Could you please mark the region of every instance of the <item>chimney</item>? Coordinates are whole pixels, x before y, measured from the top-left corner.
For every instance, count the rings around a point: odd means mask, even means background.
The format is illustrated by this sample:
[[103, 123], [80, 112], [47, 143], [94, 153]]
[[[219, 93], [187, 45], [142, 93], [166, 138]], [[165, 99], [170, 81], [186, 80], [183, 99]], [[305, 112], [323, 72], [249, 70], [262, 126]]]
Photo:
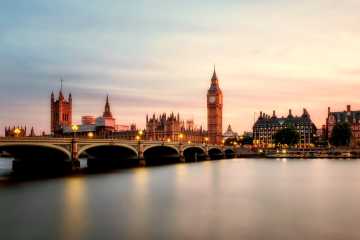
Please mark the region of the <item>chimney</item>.
[[331, 110], [330, 112], [330, 107], [328, 107], [328, 115], [329, 117]]
[[347, 105], [347, 112], [351, 112], [351, 105]]
[[289, 109], [289, 116], [292, 116], [292, 111], [293, 110]]

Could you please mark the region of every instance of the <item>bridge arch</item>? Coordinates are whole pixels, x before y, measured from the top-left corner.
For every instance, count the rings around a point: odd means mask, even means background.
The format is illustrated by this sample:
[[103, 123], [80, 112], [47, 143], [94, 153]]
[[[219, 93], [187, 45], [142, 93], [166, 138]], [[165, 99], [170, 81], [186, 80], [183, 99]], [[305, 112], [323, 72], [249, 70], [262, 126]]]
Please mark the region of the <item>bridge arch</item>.
[[45, 174], [52, 173], [60, 173], [71, 170], [71, 152], [64, 147], [58, 145], [46, 143], [41, 143], [19, 142], [15, 143], [8, 142], [10, 143], [0, 143], [0, 151], [6, 152], [11, 155], [14, 159], [12, 163], [12, 168], [14, 172], [20, 172]]
[[12, 152], [12, 148], [14, 150], [16, 150], [17, 146], [19, 148], [26, 148], [30, 147], [34, 149], [35, 148], [46, 148], [58, 151], [65, 155], [68, 159], [69, 161], [71, 158], [71, 152], [63, 147], [54, 144], [42, 143], [0, 143], [0, 150], [3, 151], [8, 152], [11, 156], [16, 157], [17, 154]]
[[224, 154], [222, 150], [220, 149], [222, 148], [216, 147], [210, 147], [208, 151], [208, 156], [209, 154], [210, 159], [214, 160], [221, 159], [224, 157]]
[[152, 148], [156, 148], [161, 147], [166, 148], [170, 148], [174, 150], [179, 154], [180, 154], [179, 149], [175, 146], [171, 145], [159, 144], [152, 144], [154, 145], [147, 146], [145, 147], [143, 152], [145, 153], [148, 150]]
[[185, 159], [186, 162], [193, 161], [197, 161], [206, 160], [206, 149], [201, 146], [186, 146], [183, 151], [183, 152]]
[[235, 157], [235, 153], [234, 149], [230, 148], [226, 148], [224, 151], [224, 157], [228, 159], [233, 158]]
[[98, 147], [105, 147], [110, 146], [122, 148], [126, 148], [130, 150], [138, 157], [138, 153], [137, 149], [130, 145], [124, 144], [115, 144], [103, 143], [100, 143], [96, 144], [92, 144], [84, 146], [80, 148], [77, 154], [77, 158], [78, 157], [85, 152], [90, 149]]
[[158, 144], [154, 144], [156, 145], [152, 145], [145, 147], [143, 154], [147, 165], [154, 165], [179, 162], [180, 158], [180, 153], [179, 149], [174, 146], [170, 145]]
[[123, 167], [128, 167], [135, 166], [139, 164], [138, 152], [136, 148], [126, 144], [117, 144], [101, 143], [96, 144], [92, 144], [88, 145], [82, 147], [77, 154], [79, 158], [83, 153], [86, 153], [87, 159], [87, 165], [89, 169], [94, 169], [98, 170], [105, 169]]

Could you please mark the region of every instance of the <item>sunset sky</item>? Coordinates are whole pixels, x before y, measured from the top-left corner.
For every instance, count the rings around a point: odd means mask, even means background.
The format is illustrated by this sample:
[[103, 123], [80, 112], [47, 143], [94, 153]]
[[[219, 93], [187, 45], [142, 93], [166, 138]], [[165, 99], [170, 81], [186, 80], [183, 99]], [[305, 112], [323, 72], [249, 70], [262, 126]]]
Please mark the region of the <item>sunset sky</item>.
[[224, 129], [230, 123], [237, 132], [251, 130], [255, 112], [264, 111], [270, 114], [274, 108], [279, 115], [286, 115], [290, 107], [295, 114], [301, 114], [303, 107], [307, 108], [318, 128], [325, 122], [327, 107], [341, 111], [350, 103], [355, 110], [360, 108], [360, 0], [241, 0], [179, 1], [149, 0], [137, 1], [105, 0], [97, 1], [75, 0], [5, 0], [0, 5], [0, 135], [4, 134], [4, 126], [21, 124], [35, 127], [37, 133], [43, 130], [48, 132], [50, 127], [50, 94], [53, 89], [57, 96], [60, 85], [60, 77], [64, 78], [64, 92], [73, 94], [74, 121], [79, 123], [82, 115], [102, 115], [106, 94], [110, 96], [112, 111], [118, 123], [125, 124], [136, 122], [139, 127], [144, 127], [146, 113], [179, 112], [183, 118], [193, 118], [198, 125], [206, 125], [206, 92], [209, 86], [214, 63], [224, 95]]

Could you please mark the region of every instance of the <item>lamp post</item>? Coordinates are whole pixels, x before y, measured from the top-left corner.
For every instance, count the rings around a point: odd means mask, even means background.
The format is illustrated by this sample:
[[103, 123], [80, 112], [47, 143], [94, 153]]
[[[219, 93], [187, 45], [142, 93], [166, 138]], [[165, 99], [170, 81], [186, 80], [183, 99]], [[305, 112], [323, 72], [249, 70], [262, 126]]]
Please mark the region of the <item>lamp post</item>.
[[78, 130], [79, 129], [78, 125], [75, 124], [71, 126], [71, 128], [73, 132], [73, 137], [75, 138], [76, 137], [76, 133]]
[[73, 170], [78, 170], [80, 167], [80, 162], [77, 155], [78, 151], [78, 149], [76, 137], [76, 132], [77, 132], [79, 128], [78, 126], [74, 124], [74, 125], [71, 126], [71, 128], [73, 132], [73, 136], [71, 150], [72, 166]]
[[184, 136], [181, 132], [178, 137], [179, 137], [179, 152], [180, 162], [185, 162], [185, 159], [183, 154], [183, 150], [182, 141], [184, 137]]

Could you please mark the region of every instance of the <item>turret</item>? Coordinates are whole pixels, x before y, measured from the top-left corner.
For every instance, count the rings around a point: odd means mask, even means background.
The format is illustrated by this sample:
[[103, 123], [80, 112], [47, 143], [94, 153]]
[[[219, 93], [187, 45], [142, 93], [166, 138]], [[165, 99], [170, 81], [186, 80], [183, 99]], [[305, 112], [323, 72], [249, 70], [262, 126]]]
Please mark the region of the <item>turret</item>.
[[273, 113], [272, 117], [275, 118], [276, 118], [276, 111], [274, 110], [273, 109]]
[[347, 112], [351, 112], [351, 105], [347, 105]]
[[292, 110], [290, 108], [289, 111], [288, 117], [293, 117], [292, 112]]

